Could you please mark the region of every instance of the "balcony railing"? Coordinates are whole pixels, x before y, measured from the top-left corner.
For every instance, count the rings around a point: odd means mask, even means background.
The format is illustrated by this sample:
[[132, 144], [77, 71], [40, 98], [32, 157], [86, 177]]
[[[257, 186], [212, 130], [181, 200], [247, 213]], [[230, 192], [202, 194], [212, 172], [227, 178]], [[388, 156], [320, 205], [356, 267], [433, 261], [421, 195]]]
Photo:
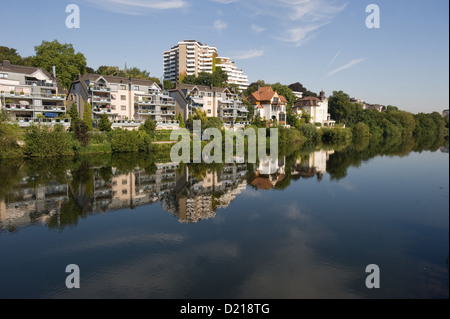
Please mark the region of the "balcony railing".
[[95, 96], [93, 98], [93, 102], [98, 104], [101, 103], [109, 103], [111, 102], [111, 98]]
[[55, 83], [48, 83], [44, 81], [32, 81], [28, 80], [24, 82], [26, 83], [24, 84], [32, 86], [53, 87], [57, 87], [57, 84]]
[[27, 105], [9, 104], [11, 105], [7, 105], [4, 107], [8, 110], [17, 111], [44, 111], [65, 112], [66, 108], [62, 106], [44, 105], [37, 106], [31, 105]]
[[110, 92], [111, 90], [111, 88], [107, 87], [93, 86], [89, 88], [92, 90], [90, 91], [106, 92]]
[[41, 124], [42, 125], [55, 125], [60, 124], [66, 127], [70, 126], [71, 122], [71, 119], [46, 118], [24, 118], [18, 117], [13, 119], [11, 122], [14, 123], [18, 123], [21, 127], [25, 127], [36, 124], [37, 125]]

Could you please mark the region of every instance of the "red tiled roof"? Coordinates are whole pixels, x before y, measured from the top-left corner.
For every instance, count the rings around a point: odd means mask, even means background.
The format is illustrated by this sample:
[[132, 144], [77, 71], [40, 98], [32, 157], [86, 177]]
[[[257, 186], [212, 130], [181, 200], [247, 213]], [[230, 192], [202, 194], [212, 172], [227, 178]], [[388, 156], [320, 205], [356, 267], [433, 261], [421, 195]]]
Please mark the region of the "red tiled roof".
[[259, 90], [253, 93], [252, 92], [252, 96], [256, 99], [256, 101], [262, 102], [260, 101], [267, 101], [271, 100], [275, 93], [271, 87], [261, 87]]

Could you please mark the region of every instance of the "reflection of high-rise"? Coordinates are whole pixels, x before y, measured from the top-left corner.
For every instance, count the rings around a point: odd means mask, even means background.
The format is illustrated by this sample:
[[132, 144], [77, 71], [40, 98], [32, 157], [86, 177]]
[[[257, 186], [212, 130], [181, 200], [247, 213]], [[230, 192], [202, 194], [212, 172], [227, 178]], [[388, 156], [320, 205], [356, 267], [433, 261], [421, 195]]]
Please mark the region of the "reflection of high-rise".
[[200, 174], [196, 173], [194, 168], [184, 167], [182, 175], [172, 193], [168, 194], [163, 198], [163, 208], [167, 211], [177, 216], [180, 222], [189, 223], [195, 223], [201, 220], [215, 218], [217, 208], [226, 208], [246, 187], [247, 183], [245, 179], [247, 172], [247, 164], [226, 164], [219, 170], [208, 169]]

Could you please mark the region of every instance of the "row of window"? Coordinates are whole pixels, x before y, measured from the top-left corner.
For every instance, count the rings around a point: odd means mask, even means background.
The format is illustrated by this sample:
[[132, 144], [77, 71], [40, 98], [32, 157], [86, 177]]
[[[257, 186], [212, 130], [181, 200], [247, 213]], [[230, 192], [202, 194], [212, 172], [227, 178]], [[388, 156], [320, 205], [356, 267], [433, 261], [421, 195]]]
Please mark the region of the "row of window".
[[8, 74], [4, 73], [0, 73], [0, 79], [8, 79]]

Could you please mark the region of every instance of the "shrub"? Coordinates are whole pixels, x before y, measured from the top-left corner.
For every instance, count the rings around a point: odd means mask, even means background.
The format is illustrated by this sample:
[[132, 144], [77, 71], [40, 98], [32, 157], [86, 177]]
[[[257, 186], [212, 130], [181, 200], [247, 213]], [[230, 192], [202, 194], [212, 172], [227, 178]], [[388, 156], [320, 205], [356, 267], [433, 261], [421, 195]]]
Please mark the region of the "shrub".
[[33, 125], [26, 130], [25, 139], [26, 145], [24, 153], [27, 157], [52, 157], [69, 155], [73, 155], [72, 144], [72, 140], [69, 134], [66, 133], [62, 125], [57, 125], [53, 127]]
[[308, 123], [310, 124], [301, 124], [298, 128], [298, 129], [302, 134], [304, 137], [310, 141], [316, 142], [319, 138], [319, 134], [317, 129], [315, 125]]
[[359, 122], [355, 125], [354, 130], [354, 137], [368, 137], [371, 135], [369, 126], [362, 122]]
[[111, 138], [111, 148], [112, 152], [117, 153], [127, 153], [148, 152], [150, 149], [151, 139], [146, 132], [142, 131], [129, 131], [121, 129], [118, 129], [110, 132]]

